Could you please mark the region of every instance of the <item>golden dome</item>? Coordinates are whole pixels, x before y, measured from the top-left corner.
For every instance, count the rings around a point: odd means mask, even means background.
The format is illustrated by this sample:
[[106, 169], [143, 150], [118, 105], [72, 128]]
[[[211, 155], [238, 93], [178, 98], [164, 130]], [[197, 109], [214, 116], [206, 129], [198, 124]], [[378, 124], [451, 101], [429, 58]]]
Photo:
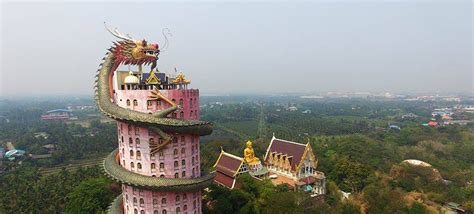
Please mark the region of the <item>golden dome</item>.
[[139, 78], [137, 76], [133, 75], [133, 72], [131, 71], [130, 70], [129, 75], [126, 76], [124, 80], [124, 83], [127, 84], [139, 84]]

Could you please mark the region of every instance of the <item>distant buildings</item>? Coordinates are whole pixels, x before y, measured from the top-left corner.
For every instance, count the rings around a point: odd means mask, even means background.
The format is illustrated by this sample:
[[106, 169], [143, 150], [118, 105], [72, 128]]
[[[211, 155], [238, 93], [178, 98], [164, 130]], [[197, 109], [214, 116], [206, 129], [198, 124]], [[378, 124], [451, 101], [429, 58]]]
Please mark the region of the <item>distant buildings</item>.
[[78, 119], [75, 117], [73, 117], [71, 110], [65, 109], [54, 109], [56, 110], [51, 110], [46, 112], [46, 114], [41, 115], [41, 119], [44, 120], [69, 120]]
[[286, 109], [289, 111], [297, 111], [298, 109], [298, 108], [294, 106], [291, 106]]
[[312, 111], [308, 109], [301, 112], [304, 114], [310, 114], [311, 112]]

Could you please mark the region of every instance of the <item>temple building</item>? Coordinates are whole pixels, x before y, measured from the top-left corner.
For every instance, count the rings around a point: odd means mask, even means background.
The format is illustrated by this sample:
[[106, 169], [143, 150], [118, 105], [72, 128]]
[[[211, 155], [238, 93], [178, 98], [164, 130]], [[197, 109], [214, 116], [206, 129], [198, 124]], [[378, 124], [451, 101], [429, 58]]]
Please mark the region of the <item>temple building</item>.
[[238, 176], [244, 173], [248, 173], [254, 178], [258, 180], [271, 178], [272, 183], [276, 185], [282, 184], [286, 184], [295, 191], [299, 190], [307, 192], [314, 196], [326, 194], [326, 181], [324, 173], [316, 170], [318, 161], [309, 143], [303, 144], [275, 138], [274, 135], [265, 154], [263, 163], [257, 158], [253, 150], [251, 141], [248, 141], [244, 150], [244, 158], [228, 153], [221, 149], [221, 152], [214, 166], [216, 174], [213, 182], [230, 189], [241, 187], [237, 180]]
[[264, 158], [266, 167], [270, 172], [273, 183], [277, 185], [280, 184], [285, 183], [296, 190], [302, 190], [317, 195], [322, 195], [326, 193], [326, 181], [324, 173], [316, 170], [318, 161], [312, 150], [310, 143], [305, 144], [279, 139], [273, 136]]
[[216, 176], [214, 180], [218, 185], [222, 185], [230, 189], [241, 187], [237, 180], [238, 175], [248, 172], [248, 166], [245, 162], [243, 158], [236, 156], [226, 152], [222, 148], [218, 159], [213, 167], [215, 168], [216, 172]]

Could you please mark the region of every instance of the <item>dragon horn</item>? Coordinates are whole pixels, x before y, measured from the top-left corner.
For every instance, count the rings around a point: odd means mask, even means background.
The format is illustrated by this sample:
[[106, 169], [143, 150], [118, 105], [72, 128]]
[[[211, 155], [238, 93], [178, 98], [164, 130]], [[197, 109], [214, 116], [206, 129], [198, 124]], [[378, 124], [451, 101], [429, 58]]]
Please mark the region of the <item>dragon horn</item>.
[[129, 37], [131, 36], [126, 36], [122, 34], [116, 29], [113, 30], [113, 31], [107, 27], [106, 22], [104, 22], [104, 25], [107, 30], [113, 35], [118, 38], [129, 41], [133, 41], [133, 38]]

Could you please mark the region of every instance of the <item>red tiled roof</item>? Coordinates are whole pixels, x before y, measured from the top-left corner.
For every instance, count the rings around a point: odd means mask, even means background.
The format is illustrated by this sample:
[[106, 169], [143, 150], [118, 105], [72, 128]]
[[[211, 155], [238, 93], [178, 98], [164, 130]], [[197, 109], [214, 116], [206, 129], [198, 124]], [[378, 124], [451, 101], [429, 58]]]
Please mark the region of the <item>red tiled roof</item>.
[[234, 178], [231, 177], [218, 171], [217, 171], [215, 176], [214, 181], [225, 186], [229, 188], [233, 188], [232, 187], [234, 181]]
[[430, 126], [436, 126], [439, 124], [435, 121], [429, 121], [428, 124]]
[[228, 153], [223, 153], [218, 161], [216, 165], [216, 171], [226, 174], [228, 176], [233, 177], [236, 172], [238, 171], [241, 164], [243, 160], [232, 156], [227, 154]]
[[305, 151], [306, 146], [307, 145], [294, 142], [278, 139], [274, 138], [270, 144], [270, 147], [265, 161], [267, 161], [272, 152], [276, 152], [277, 154], [281, 153], [288, 156], [292, 156], [293, 157], [289, 159], [292, 169], [292, 170], [296, 170], [297, 165], [299, 164]]

